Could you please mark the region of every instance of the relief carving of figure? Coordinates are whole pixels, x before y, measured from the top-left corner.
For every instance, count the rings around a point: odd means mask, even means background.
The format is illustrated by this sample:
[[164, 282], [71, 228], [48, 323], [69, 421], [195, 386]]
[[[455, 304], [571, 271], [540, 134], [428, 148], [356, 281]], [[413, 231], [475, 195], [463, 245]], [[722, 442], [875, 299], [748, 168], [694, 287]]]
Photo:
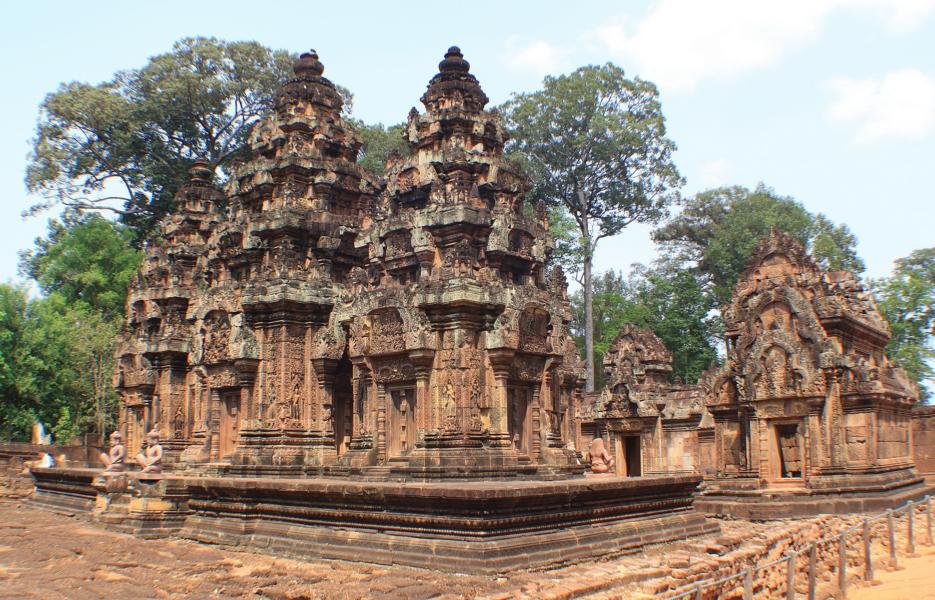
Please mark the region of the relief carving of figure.
[[180, 402], [177, 406], [173, 419], [173, 425], [174, 437], [177, 439], [184, 437], [184, 410]]

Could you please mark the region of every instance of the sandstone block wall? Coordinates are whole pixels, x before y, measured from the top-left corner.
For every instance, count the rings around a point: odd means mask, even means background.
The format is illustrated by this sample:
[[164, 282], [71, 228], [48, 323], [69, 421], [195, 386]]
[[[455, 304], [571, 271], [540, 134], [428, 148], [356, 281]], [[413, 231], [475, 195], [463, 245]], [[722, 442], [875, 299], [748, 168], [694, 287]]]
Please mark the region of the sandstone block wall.
[[915, 407], [912, 414], [912, 440], [914, 460], [919, 473], [930, 478], [935, 478], [935, 405]]

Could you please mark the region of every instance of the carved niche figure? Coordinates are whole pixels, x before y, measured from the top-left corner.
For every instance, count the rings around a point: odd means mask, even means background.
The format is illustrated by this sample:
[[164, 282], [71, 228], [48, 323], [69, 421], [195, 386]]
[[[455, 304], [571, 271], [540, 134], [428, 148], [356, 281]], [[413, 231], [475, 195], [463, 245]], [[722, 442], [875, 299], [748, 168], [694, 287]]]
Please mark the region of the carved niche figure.
[[101, 453], [99, 457], [105, 468], [103, 472], [116, 473], [124, 472], [124, 463], [126, 452], [125, 446], [123, 444], [122, 436], [118, 431], [114, 431], [110, 436], [110, 442], [111, 444], [109, 453]]
[[614, 459], [607, 450], [604, 445], [603, 437], [595, 437], [591, 442], [589, 449], [589, 458], [592, 473], [602, 474], [607, 473], [614, 467]]
[[173, 432], [176, 439], [184, 438], [184, 410], [180, 402], [177, 406], [173, 419]]
[[219, 312], [215, 312], [205, 319], [205, 324], [203, 328], [204, 342], [204, 362], [209, 363], [214, 363], [227, 359], [229, 352], [228, 347], [230, 336], [230, 326], [226, 314]]
[[159, 442], [159, 434], [157, 429], [152, 429], [147, 436], [147, 447], [145, 453], [142, 452], [137, 455], [136, 459], [141, 468], [143, 473], [157, 474], [161, 473], [162, 469], [163, 449]]
[[530, 310], [526, 310], [521, 313], [519, 321], [520, 349], [524, 351], [542, 353], [546, 353], [550, 351], [548, 340], [548, 329], [550, 318], [549, 314], [543, 311]]
[[456, 276], [471, 274], [473, 272], [476, 262], [476, 253], [471, 243], [465, 239], [459, 239], [456, 243], [451, 252], [452, 260]]

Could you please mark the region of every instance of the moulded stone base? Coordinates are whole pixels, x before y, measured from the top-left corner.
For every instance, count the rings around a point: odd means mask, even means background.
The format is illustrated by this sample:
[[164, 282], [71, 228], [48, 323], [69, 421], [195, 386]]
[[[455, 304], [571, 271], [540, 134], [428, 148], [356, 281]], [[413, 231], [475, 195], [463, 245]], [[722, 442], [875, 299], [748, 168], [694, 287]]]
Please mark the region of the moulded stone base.
[[935, 491], [935, 486], [928, 485], [909, 468], [887, 472], [873, 473], [829, 474], [810, 478], [810, 488], [779, 485], [764, 489], [756, 486], [756, 480], [744, 479], [706, 480], [705, 488], [696, 499], [695, 507], [709, 516], [725, 516], [758, 521], [823, 514], [874, 512], [896, 507]]
[[[94, 512], [88, 500], [84, 514], [104, 526], [144, 537], [178, 536], [199, 541], [236, 546], [301, 558], [332, 558], [384, 564], [401, 564], [456, 572], [487, 573], [554, 564], [635, 551], [644, 546], [714, 532], [718, 527], [692, 508], [692, 494], [702, 479], [698, 476], [645, 478], [583, 477], [553, 481], [508, 480], [431, 482], [350, 480], [329, 478], [307, 479], [163, 476], [157, 477], [128, 472], [126, 493], [100, 487], [103, 498]], [[56, 507], [95, 490], [91, 483], [96, 471], [51, 469], [36, 474], [37, 488], [44, 490], [45, 506]]]
[[32, 505], [48, 509], [62, 514], [82, 514], [89, 513], [94, 508], [97, 498], [97, 491], [92, 485], [95, 477], [100, 474], [102, 470], [92, 469], [70, 468], [33, 468], [31, 472], [35, 486], [35, 490], [29, 501]]
[[643, 546], [717, 531], [717, 527], [691, 508], [691, 496], [700, 476], [645, 478], [608, 477], [567, 479], [555, 481], [380, 482], [336, 480], [185, 479], [191, 513], [179, 535], [200, 541], [245, 547], [289, 556], [331, 558], [386, 564], [402, 564], [457, 572], [490, 573], [566, 562], [636, 550]]

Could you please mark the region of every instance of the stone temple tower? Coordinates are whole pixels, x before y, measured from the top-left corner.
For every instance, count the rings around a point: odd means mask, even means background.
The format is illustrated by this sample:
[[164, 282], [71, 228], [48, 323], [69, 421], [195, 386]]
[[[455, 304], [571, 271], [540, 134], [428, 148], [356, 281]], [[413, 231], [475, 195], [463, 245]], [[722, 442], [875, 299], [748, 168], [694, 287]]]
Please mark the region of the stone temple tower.
[[352, 273], [345, 301], [335, 309], [335, 318], [348, 332], [348, 357], [354, 365], [355, 419], [359, 423], [344, 462], [348, 465], [386, 464], [399, 471], [426, 476], [482, 476], [580, 470], [564, 446], [570, 426], [569, 413], [577, 379], [558, 376], [569, 337], [567, 300], [560, 272], [547, 280], [543, 265], [552, 246], [543, 212], [531, 215], [524, 210], [528, 181], [502, 154], [507, 136], [497, 114], [483, 109], [488, 100], [458, 48], [451, 47], [421, 99], [427, 112], [410, 111], [405, 135], [409, 145], [408, 157], [391, 156], [386, 169], [386, 188], [369, 227], [357, 239], [368, 251], [368, 265]]
[[[410, 112], [406, 133], [408, 155], [390, 157], [383, 182], [356, 165], [362, 139], [341, 114], [342, 100], [314, 51], [302, 55], [275, 98], [273, 112], [254, 126], [249, 139], [249, 159], [235, 166], [224, 193], [212, 187], [210, 170], [200, 164], [178, 196], [179, 212], [162, 225], [165, 239], [149, 247], [140, 280], [130, 296], [128, 327], [120, 349], [118, 387], [125, 400], [124, 422], [132, 451], [139, 447], [144, 429], [157, 427], [166, 441], [167, 463], [233, 475], [379, 475], [409, 477], [553, 476], [581, 472], [573, 452], [565, 449], [580, 383], [575, 348], [568, 331], [569, 314], [564, 278], [559, 270], [546, 277], [545, 263], [552, 246], [544, 210], [526, 210], [527, 179], [502, 154], [507, 137], [496, 112], [483, 110], [488, 100], [458, 48], [450, 48], [422, 98], [426, 113]], [[174, 269], [186, 272], [167, 280], [159, 274]]]

